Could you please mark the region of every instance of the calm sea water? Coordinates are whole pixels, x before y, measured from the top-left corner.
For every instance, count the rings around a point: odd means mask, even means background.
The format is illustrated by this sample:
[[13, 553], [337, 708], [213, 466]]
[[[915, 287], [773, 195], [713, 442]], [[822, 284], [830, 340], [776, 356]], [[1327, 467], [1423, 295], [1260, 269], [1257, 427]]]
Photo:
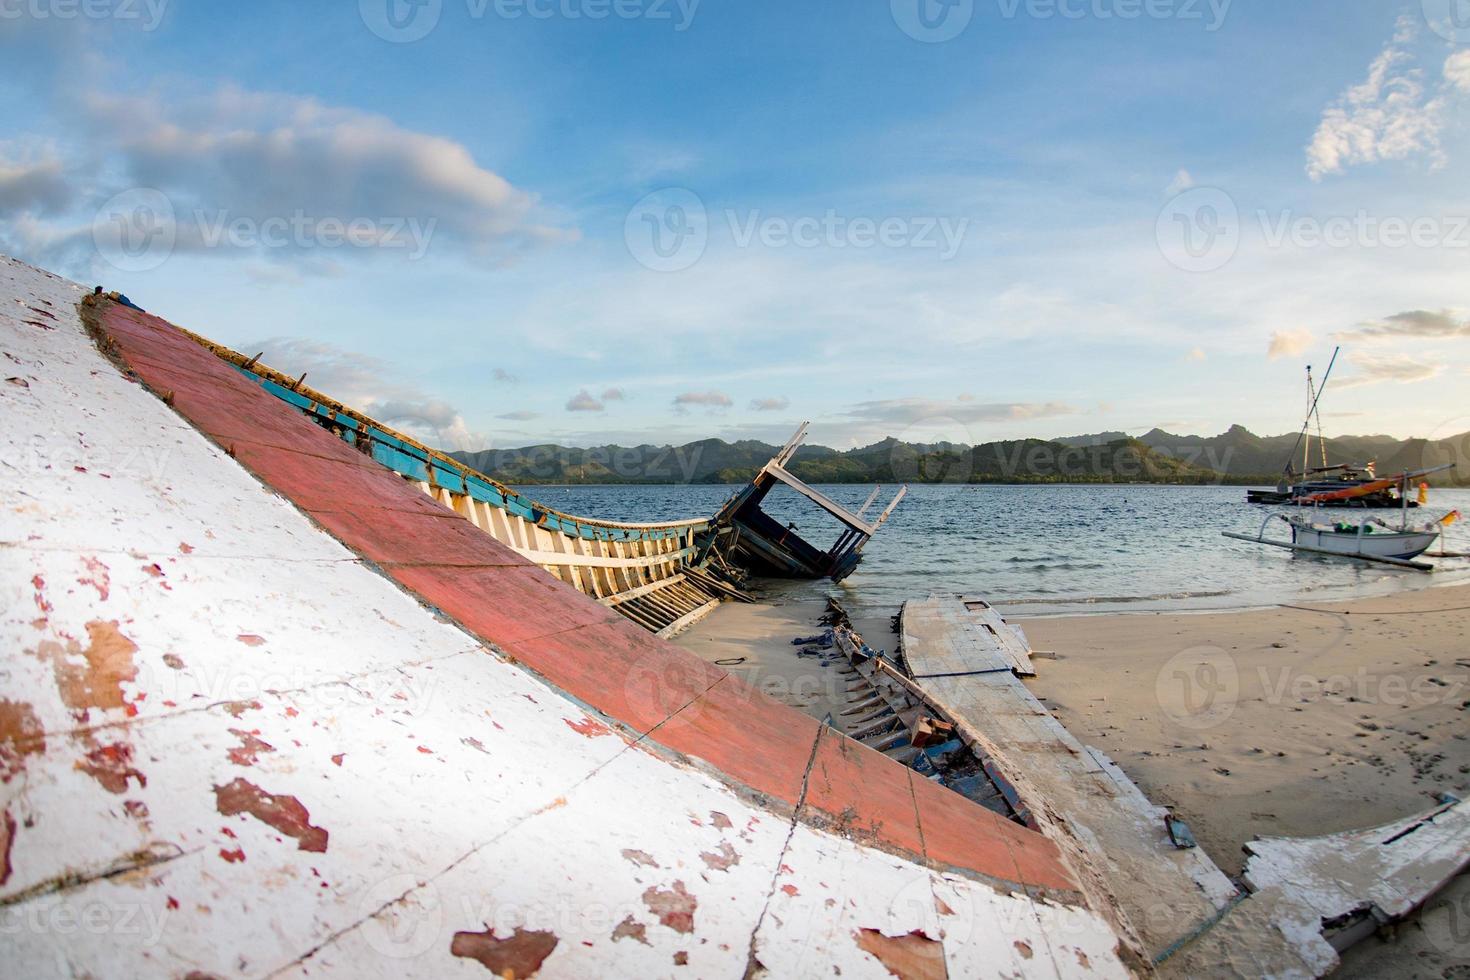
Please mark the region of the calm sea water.
[[[1336, 559], [1325, 559], [1223, 538], [1221, 530], [1255, 534], [1270, 508], [1245, 504], [1245, 488], [1132, 486], [915, 486], [867, 549], [862, 566], [843, 583], [761, 582], [760, 591], [773, 598], [837, 595], [855, 612], [884, 607], [935, 591], [983, 595], [1007, 611], [1032, 615], [1232, 608], [1287, 602], [1318, 602], [1470, 581], [1470, 559], [1434, 559], [1441, 569], [1432, 575]], [[720, 486], [525, 487], [526, 495], [565, 512], [613, 520], [652, 521], [713, 514], [736, 488]], [[775, 517], [795, 524], [807, 539], [824, 548], [835, 540], [839, 526], [784, 486], [770, 495], [765, 508]], [[1457, 507], [1470, 517], [1470, 490], [1433, 490], [1427, 507], [1410, 513], [1411, 522], [1424, 522]], [[825, 486], [822, 492], [854, 510], [861, 506], [871, 486]], [[1452, 525], [1445, 540], [1447, 551], [1470, 552], [1469, 519]], [[1359, 518], [1366, 512], [1397, 522], [1398, 511], [1323, 511], [1323, 516]], [[1274, 521], [1268, 537], [1290, 537], [1284, 524]], [[874, 510], [888, 501], [885, 491]]]

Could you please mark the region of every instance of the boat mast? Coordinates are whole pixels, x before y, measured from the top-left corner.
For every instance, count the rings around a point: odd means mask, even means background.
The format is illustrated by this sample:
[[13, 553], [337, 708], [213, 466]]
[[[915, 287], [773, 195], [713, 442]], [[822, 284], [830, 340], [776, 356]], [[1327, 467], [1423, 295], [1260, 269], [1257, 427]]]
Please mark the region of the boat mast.
[[[1328, 383], [1340, 351], [1340, 345], [1334, 351], [1322, 384], [1314, 393], [1307, 417], [1298, 438], [1298, 443], [1288, 455], [1286, 472], [1290, 473], [1290, 465], [1295, 455], [1296, 448], [1301, 445], [1302, 440], [1308, 437], [1312, 416], [1316, 411], [1318, 403]], [[1304, 452], [1304, 471], [1307, 457]]]
[[1311, 364], [1306, 367], [1308, 391], [1308, 407], [1306, 419], [1306, 429], [1307, 433], [1303, 447], [1303, 478], [1305, 479], [1309, 471], [1309, 465], [1311, 438], [1310, 431], [1311, 421], [1315, 413], [1316, 395], [1315, 385], [1313, 381]]

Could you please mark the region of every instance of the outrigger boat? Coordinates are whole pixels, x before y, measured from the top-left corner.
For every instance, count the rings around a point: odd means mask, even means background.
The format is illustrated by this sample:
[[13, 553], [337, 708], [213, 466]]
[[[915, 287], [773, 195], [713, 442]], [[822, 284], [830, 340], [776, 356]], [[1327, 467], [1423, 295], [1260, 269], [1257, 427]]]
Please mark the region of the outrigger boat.
[[[1452, 511], [1439, 519], [1415, 528], [1409, 526], [1407, 514], [1408, 497], [1407, 490], [1410, 481], [1434, 473], [1454, 468], [1454, 463], [1428, 469], [1404, 473], [1390, 479], [1377, 481], [1355, 490], [1360, 493], [1380, 492], [1388, 486], [1397, 486], [1404, 517], [1397, 529], [1378, 519], [1360, 522], [1319, 523], [1305, 516], [1274, 514], [1267, 517], [1255, 537], [1233, 532], [1222, 532], [1225, 537], [1310, 553], [1347, 557], [1402, 566], [1428, 571], [1435, 567], [1427, 563], [1414, 561], [1434, 544], [1444, 528], [1461, 516], [1459, 511]], [[1286, 522], [1292, 529], [1291, 542], [1267, 539], [1264, 532], [1271, 521], [1278, 518]], [[1311, 502], [1318, 505], [1335, 503], [1351, 490], [1314, 494]]]

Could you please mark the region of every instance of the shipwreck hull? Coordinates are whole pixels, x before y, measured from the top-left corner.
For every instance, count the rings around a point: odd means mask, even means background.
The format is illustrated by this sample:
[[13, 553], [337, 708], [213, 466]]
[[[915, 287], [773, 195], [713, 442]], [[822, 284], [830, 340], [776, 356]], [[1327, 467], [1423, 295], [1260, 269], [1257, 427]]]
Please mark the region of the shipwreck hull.
[[317, 426], [157, 318], [112, 305], [92, 312], [90, 339], [75, 309], [80, 287], [0, 258], [0, 347], [11, 365], [0, 391], [5, 455], [34, 465], [1, 467], [0, 651], [0, 900], [7, 968], [19, 976], [318, 976], [375, 977], [793, 976], [840, 970], [843, 977], [1015, 975], [1113, 978], [1127, 974], [1119, 939], [1084, 900], [1069, 862], [1048, 838], [967, 802], [634, 625]]

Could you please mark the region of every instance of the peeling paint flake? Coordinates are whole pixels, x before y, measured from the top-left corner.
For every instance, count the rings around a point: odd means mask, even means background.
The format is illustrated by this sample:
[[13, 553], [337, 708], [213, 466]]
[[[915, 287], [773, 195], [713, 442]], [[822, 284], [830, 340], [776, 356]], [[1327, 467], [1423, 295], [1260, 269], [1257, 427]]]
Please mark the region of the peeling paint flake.
[[17, 827], [16, 822], [7, 807], [0, 815], [0, 885], [6, 884], [12, 872], [11, 854]]
[[859, 929], [854, 934], [858, 947], [878, 959], [890, 974], [903, 980], [945, 980], [946, 970], [942, 945], [918, 931], [895, 937], [890, 937], [875, 929]]
[[636, 849], [624, 849], [620, 852], [624, 858], [636, 865], [640, 865], [653, 868], [659, 868], [660, 866], [656, 859], [651, 855], [644, 851]]
[[119, 795], [127, 792], [130, 779], [137, 779], [140, 788], [147, 786], [146, 777], [132, 765], [132, 746], [120, 742], [99, 746], [87, 752], [85, 758], [75, 763], [75, 768], [92, 777], [109, 792]]
[[612, 734], [612, 730], [608, 726], [597, 721], [590, 716], [577, 723], [569, 719], [564, 719], [567, 726], [577, 733], [589, 738], [603, 737]]
[[137, 670], [133, 657], [139, 648], [120, 631], [118, 621], [95, 620], [86, 624], [90, 642], [84, 650], [73, 639], [64, 647], [53, 641], [42, 642], [35, 652], [40, 658], [52, 661], [57, 686], [63, 701], [80, 720], [86, 720], [90, 709], [95, 708], [103, 710], [122, 709], [130, 716], [136, 715], [136, 708], [125, 699], [122, 684], [136, 680]]
[[652, 886], [645, 890], [642, 896], [645, 905], [658, 917], [661, 924], [678, 932], [692, 933], [694, 928], [694, 916], [697, 906], [697, 899], [689, 893], [682, 881], [675, 881], [671, 890], [658, 889]]
[[496, 936], [493, 930], [482, 932], [457, 932], [453, 937], [450, 949], [452, 956], [476, 960], [497, 977], [509, 977], [515, 980], [532, 977], [538, 972], [542, 964], [558, 945], [559, 939], [551, 932], [517, 929], [510, 936], [503, 939]]
[[637, 922], [629, 915], [615, 927], [611, 935], [611, 939], [616, 942], [625, 939], [632, 939], [645, 945], [651, 945], [646, 937], [647, 927], [642, 923]]
[[329, 834], [327, 830], [311, 825], [309, 811], [293, 796], [271, 794], [246, 780], [237, 778], [227, 785], [215, 787], [217, 809], [220, 814], [227, 816], [247, 813], [284, 834], [297, 840], [300, 851], [326, 852]]
[[258, 730], [252, 731], [231, 728], [229, 732], [241, 740], [242, 745], [228, 750], [228, 757], [234, 764], [242, 766], [252, 766], [257, 760], [258, 754], [262, 752], [276, 752], [274, 746], [260, 739]]
[[45, 748], [44, 729], [30, 704], [0, 699], [0, 782], [8, 783], [13, 776], [25, 769], [24, 757], [44, 752]]
[[710, 870], [728, 871], [730, 867], [740, 864], [740, 856], [728, 842], [722, 842], [717, 853], [703, 852], [699, 856]]

